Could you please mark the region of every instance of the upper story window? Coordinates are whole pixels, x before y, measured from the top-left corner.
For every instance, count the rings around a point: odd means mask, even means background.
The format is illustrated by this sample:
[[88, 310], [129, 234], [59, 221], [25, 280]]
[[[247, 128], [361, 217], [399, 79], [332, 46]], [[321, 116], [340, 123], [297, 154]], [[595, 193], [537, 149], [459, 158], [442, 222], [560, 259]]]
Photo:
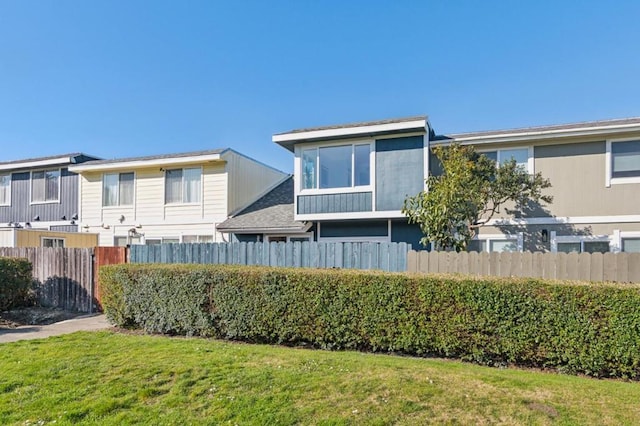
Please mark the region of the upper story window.
[[166, 170], [165, 177], [165, 204], [190, 203], [199, 203], [201, 199], [201, 168], [190, 168]]
[[121, 173], [103, 174], [103, 206], [115, 206], [132, 205], [134, 197], [134, 172], [128, 173]]
[[0, 174], [0, 205], [11, 205], [11, 174]]
[[484, 155], [500, 164], [503, 164], [511, 159], [515, 159], [517, 165], [523, 167], [529, 173], [533, 173], [532, 166], [531, 168], [529, 164], [530, 155], [530, 151], [528, 147], [523, 148], [501, 149], [497, 150], [480, 152]]
[[55, 169], [53, 170], [49, 170], [35, 171], [31, 172], [31, 202], [36, 203], [55, 202], [59, 201], [60, 195], [60, 169]]
[[370, 185], [370, 160], [371, 144], [354, 144], [313, 148], [302, 150], [302, 189], [318, 189], [347, 188]]
[[640, 177], [640, 140], [633, 141], [611, 142], [611, 178]]

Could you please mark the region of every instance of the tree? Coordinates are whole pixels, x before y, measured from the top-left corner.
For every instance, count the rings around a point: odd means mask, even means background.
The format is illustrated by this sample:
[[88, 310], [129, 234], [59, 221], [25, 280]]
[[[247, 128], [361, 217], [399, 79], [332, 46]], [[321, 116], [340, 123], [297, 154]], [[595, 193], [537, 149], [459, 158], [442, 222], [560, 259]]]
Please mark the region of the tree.
[[552, 202], [552, 196], [542, 194], [543, 190], [551, 186], [550, 182], [539, 173], [531, 175], [513, 159], [498, 164], [487, 156], [475, 152], [472, 146], [453, 145], [433, 147], [433, 152], [442, 165], [443, 173], [438, 176], [430, 175], [426, 181], [427, 190], [405, 200], [402, 212], [408, 217], [409, 223], [415, 223], [419, 225], [424, 236], [420, 241], [426, 247], [430, 241], [437, 249], [464, 251], [481, 226], [487, 223], [499, 210], [501, 206], [510, 201], [515, 202], [515, 209], [521, 209], [530, 202]]

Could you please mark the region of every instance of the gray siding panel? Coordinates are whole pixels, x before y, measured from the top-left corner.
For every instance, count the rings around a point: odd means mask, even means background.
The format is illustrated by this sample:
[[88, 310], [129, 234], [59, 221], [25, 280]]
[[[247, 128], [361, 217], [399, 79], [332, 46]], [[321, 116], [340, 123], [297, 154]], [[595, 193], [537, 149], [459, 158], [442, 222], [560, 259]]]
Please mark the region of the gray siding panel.
[[424, 188], [424, 173], [423, 136], [378, 140], [376, 142], [376, 211], [396, 211], [401, 210], [404, 200], [409, 196], [417, 195]]
[[329, 194], [298, 196], [298, 214], [338, 213], [355, 212], [361, 212], [372, 211], [372, 192], [363, 192], [361, 193]]
[[4, 224], [10, 222], [33, 222], [34, 216], [39, 216], [40, 221], [61, 221], [64, 215], [68, 221], [73, 215], [78, 213], [78, 175], [65, 168], [61, 169], [60, 188], [60, 201], [55, 203], [37, 204], [31, 204], [30, 199], [30, 172], [20, 172], [12, 174], [11, 191], [11, 206], [0, 206], [0, 224]]

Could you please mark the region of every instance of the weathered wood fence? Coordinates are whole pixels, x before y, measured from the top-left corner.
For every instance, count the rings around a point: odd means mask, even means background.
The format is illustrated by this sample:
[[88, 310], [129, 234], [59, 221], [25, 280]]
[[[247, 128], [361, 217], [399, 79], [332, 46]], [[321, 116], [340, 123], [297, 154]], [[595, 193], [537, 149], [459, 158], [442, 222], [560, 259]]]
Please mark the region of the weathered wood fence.
[[487, 276], [509, 276], [572, 280], [627, 282], [640, 282], [640, 253], [579, 253], [535, 253], [527, 252], [509, 253], [443, 252], [409, 251], [407, 264], [409, 272], [432, 273], [454, 273]]
[[26, 258], [31, 262], [35, 293], [40, 305], [59, 308], [71, 311], [86, 312], [92, 312], [100, 307], [100, 296], [98, 292], [95, 277], [99, 266], [106, 264], [126, 262], [126, 247], [70, 248], [16, 248], [0, 247], [0, 257]]
[[93, 249], [81, 248], [14, 248], [0, 247], [0, 256], [4, 257], [25, 258], [31, 262], [34, 287], [39, 303], [43, 306], [55, 307], [73, 311], [91, 312], [93, 308]]
[[135, 263], [199, 263], [256, 265], [292, 267], [331, 268], [375, 269], [390, 271], [406, 271], [408, 247], [407, 243], [333, 243], [311, 242], [242, 242], [238, 243], [173, 244], [151, 245], [134, 245], [130, 247], [130, 262]]

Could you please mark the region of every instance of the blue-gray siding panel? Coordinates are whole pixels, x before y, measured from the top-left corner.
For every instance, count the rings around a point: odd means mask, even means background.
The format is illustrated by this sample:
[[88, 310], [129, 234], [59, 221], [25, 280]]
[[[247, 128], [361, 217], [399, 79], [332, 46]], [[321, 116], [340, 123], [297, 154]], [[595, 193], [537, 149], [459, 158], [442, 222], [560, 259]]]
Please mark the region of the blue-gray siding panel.
[[64, 215], [67, 221], [70, 220], [73, 215], [78, 213], [78, 175], [64, 168], [61, 170], [60, 187], [60, 198], [59, 202], [42, 204], [31, 204], [30, 199], [30, 172], [20, 172], [12, 174], [11, 191], [11, 206], [0, 206], [0, 224], [4, 224], [10, 222], [33, 222], [34, 216], [39, 216], [40, 221], [61, 221]]
[[372, 192], [360, 192], [358, 193], [330, 194], [298, 196], [298, 214], [338, 213], [357, 212], [364, 212], [372, 210]]
[[391, 226], [391, 242], [404, 242], [410, 245], [415, 251], [428, 249], [419, 242], [423, 236], [422, 232], [417, 224], [410, 224], [405, 221], [392, 221]]
[[423, 146], [424, 142], [421, 136], [376, 140], [376, 211], [400, 211], [404, 201], [408, 196], [412, 196], [424, 189], [424, 165]]

